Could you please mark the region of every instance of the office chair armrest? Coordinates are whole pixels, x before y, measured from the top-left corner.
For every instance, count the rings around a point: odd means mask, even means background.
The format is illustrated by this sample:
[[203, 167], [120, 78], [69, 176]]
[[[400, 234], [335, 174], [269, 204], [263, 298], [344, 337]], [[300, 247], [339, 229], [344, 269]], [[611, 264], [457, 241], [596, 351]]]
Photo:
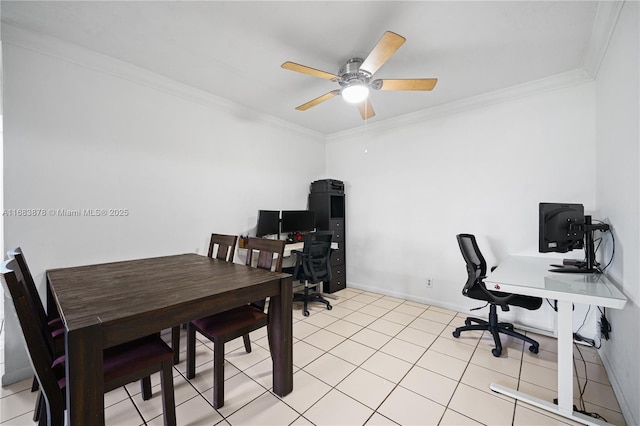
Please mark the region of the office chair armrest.
[[295, 264], [293, 274], [293, 278], [294, 280], [298, 279], [299, 271], [300, 269], [303, 265], [303, 259], [307, 256], [304, 252], [297, 250], [292, 250], [291, 253], [296, 255]]
[[481, 282], [480, 288], [490, 299], [494, 301], [495, 304], [500, 305], [503, 310], [507, 311], [509, 310], [508, 306], [508, 302], [518, 296], [517, 294], [506, 294], [503, 296], [496, 295], [494, 291], [488, 290], [483, 282]]

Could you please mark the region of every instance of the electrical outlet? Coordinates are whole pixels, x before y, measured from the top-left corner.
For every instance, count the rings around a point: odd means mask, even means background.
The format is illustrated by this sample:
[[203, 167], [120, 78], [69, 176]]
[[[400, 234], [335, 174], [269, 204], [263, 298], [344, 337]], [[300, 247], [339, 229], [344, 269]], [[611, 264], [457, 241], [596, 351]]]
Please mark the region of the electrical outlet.
[[432, 288], [433, 286], [433, 280], [431, 278], [427, 278], [426, 280], [426, 284], [427, 288]]

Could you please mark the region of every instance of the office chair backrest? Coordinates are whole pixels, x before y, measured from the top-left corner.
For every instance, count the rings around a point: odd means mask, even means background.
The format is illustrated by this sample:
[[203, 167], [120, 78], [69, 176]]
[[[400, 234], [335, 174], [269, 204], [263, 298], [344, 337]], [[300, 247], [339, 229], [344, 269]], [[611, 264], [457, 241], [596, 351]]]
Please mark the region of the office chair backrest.
[[[27, 348], [27, 352], [36, 376], [46, 398], [62, 398], [53, 367], [53, 355], [44, 335], [48, 330], [43, 329], [43, 325], [37, 316], [23, 276], [15, 259], [2, 262], [0, 273], [5, 294], [12, 300], [24, 338]], [[56, 402], [62, 405], [62, 400]]]
[[213, 258], [215, 247], [217, 244], [217, 250], [215, 258], [229, 262], [233, 262], [234, 257], [235, 253], [235, 248], [237, 241], [238, 237], [235, 235], [230, 235], [216, 234], [212, 233], [208, 252], [208, 257]]
[[[330, 281], [332, 276], [330, 267], [331, 245], [334, 231], [317, 231], [309, 233], [305, 236], [304, 245], [301, 258], [297, 263], [294, 272], [294, 276], [299, 279], [303, 278], [314, 284], [323, 281]], [[300, 272], [300, 264], [303, 268]]]
[[464, 296], [476, 284], [483, 284], [482, 281], [486, 275], [486, 262], [479, 249], [474, 235], [470, 234], [460, 234], [456, 236], [463, 257], [465, 261], [468, 274], [468, 278], [463, 290]]

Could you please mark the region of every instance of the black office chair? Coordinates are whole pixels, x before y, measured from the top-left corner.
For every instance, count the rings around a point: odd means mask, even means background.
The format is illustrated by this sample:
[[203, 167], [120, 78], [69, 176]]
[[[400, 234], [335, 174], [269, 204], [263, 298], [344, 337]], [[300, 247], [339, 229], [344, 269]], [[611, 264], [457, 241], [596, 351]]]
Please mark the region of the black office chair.
[[[331, 274], [330, 259], [332, 250], [331, 245], [333, 237], [333, 231], [316, 231], [305, 235], [303, 251], [293, 250], [296, 256], [295, 268], [285, 268], [285, 272], [293, 273], [293, 279], [304, 283], [304, 292], [294, 294], [293, 302], [300, 301], [304, 302], [303, 311], [303, 316], [309, 316], [308, 305], [309, 302], [320, 302], [325, 304], [328, 310], [332, 309], [330, 302], [324, 299], [318, 288], [323, 282], [327, 282], [331, 280]], [[311, 293], [309, 292], [311, 287], [316, 287], [316, 291]]]
[[488, 290], [483, 281], [486, 276], [486, 262], [479, 249], [474, 235], [468, 234], [458, 234], [457, 240], [467, 267], [468, 278], [462, 292], [467, 297], [488, 302], [490, 306], [489, 321], [471, 317], [465, 318], [465, 326], [457, 327], [453, 334], [457, 339], [462, 331], [473, 330], [488, 330], [492, 335], [496, 346], [491, 353], [496, 357], [500, 357], [502, 350], [502, 346], [499, 333], [507, 334], [530, 343], [529, 350], [533, 353], [538, 353], [539, 343], [532, 339], [515, 331], [512, 323], [498, 322], [496, 306], [500, 306], [503, 311], [509, 311], [509, 306], [516, 306], [531, 310], [539, 309], [543, 303], [541, 298], [494, 291]]

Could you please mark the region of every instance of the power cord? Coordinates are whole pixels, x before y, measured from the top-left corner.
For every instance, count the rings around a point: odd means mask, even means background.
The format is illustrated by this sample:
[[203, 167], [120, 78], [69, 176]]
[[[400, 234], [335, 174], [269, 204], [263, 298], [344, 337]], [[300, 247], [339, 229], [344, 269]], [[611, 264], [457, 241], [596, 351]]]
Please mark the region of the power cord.
[[[596, 266], [598, 270], [599, 270], [601, 274], [612, 262], [614, 258], [615, 252], [615, 238], [614, 234], [610, 228], [607, 232], [611, 235], [612, 243], [612, 250], [610, 259], [604, 267], [600, 268], [599, 265]], [[600, 237], [596, 240], [598, 240], [598, 244], [594, 251], [597, 252], [602, 242], [602, 237]], [[596, 222], [603, 224], [605, 223], [605, 222], [598, 220]]]
[[597, 349], [600, 349], [601, 345], [596, 343], [597, 342], [593, 339], [587, 338], [579, 334], [580, 331], [584, 326], [587, 320], [589, 313], [591, 309], [591, 305], [590, 304], [581, 325], [573, 334], [574, 341], [579, 342], [583, 342]]

